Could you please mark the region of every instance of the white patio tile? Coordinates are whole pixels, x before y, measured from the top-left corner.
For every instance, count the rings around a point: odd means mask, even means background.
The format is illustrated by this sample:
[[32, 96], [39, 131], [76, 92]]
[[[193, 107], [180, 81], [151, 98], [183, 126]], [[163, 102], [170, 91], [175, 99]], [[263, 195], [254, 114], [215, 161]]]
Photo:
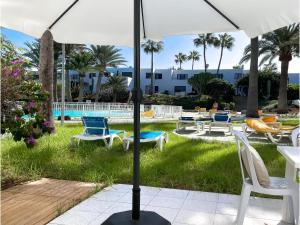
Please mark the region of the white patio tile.
[[236, 217], [236, 216], [229, 215], [215, 214], [214, 221], [213, 225], [234, 225], [234, 224]]
[[173, 222], [175, 218], [179, 211], [179, 209], [164, 208], [160, 207], [146, 206], [144, 210], [147, 211], [151, 211], [155, 212], [163, 217], [169, 221], [173, 224]]
[[122, 197], [126, 195], [126, 192], [121, 192], [108, 190], [104, 190], [100, 192], [99, 192], [92, 196], [94, 198], [98, 199], [98, 200], [114, 202], [118, 201]]
[[251, 218], [245, 218], [244, 223], [243, 225], [290, 225], [292, 224], [287, 224], [283, 222], [274, 220], [259, 219]]
[[215, 213], [216, 209], [216, 207], [217, 203], [215, 202], [204, 201], [194, 200], [186, 200], [183, 205], [182, 209], [187, 210], [202, 212], [211, 213]]
[[69, 211], [58, 217], [52, 221], [50, 222], [55, 224], [72, 225], [87, 225], [91, 222], [98, 216], [99, 216], [99, 213], [89, 212], [77, 211], [73, 210], [69, 210]]
[[208, 201], [212, 201], [217, 202], [218, 200], [218, 194], [216, 193], [204, 192], [194, 191], [190, 191], [187, 197], [188, 200], [195, 200]]
[[219, 194], [218, 202], [223, 203], [238, 203], [240, 201], [240, 197], [239, 195], [223, 194]]
[[89, 225], [100, 225], [110, 216], [112, 215], [107, 213], [102, 213], [104, 214], [101, 214], [88, 224]]
[[143, 195], [154, 196], [158, 194], [160, 192], [161, 188], [153, 187], [143, 186], [139, 187], [141, 188], [141, 192]]
[[169, 198], [156, 196], [150, 201], [149, 206], [155, 206], [160, 207], [173, 208], [178, 209], [182, 207], [184, 202], [184, 199], [173, 198]]
[[80, 203], [73, 208], [72, 207], [72, 212], [73, 210], [80, 211], [94, 212], [96, 213], [103, 212], [109, 208], [113, 205], [113, 202], [104, 201], [98, 200], [95, 198], [90, 198]]
[[[142, 192], [141, 195], [141, 204], [146, 205], [150, 204], [148, 203], [155, 197], [152, 195], [153, 196], [149, 195], [144, 195]], [[132, 193], [127, 193], [127, 194], [122, 197], [122, 198], [118, 200], [118, 202], [131, 203], [132, 203]]]
[[258, 206], [248, 205], [247, 211], [246, 213], [246, 217], [262, 219], [279, 220], [281, 220], [282, 216], [281, 215], [281, 207], [279, 207], [273, 206], [273, 207], [265, 205], [266, 206]]
[[120, 184], [115, 184], [111, 186], [105, 188], [104, 190], [111, 191], [123, 192], [127, 193], [131, 191], [132, 189], [132, 185]]
[[158, 194], [158, 196], [163, 197], [180, 198], [185, 199], [187, 196], [189, 192], [190, 191], [177, 189], [162, 188]]
[[233, 215], [233, 216], [237, 215], [238, 203], [218, 203], [216, 209], [216, 213], [218, 214], [229, 215]]
[[214, 215], [214, 214], [205, 213], [186, 210], [181, 210], [176, 217], [174, 222], [187, 224], [190, 225], [213, 225]]

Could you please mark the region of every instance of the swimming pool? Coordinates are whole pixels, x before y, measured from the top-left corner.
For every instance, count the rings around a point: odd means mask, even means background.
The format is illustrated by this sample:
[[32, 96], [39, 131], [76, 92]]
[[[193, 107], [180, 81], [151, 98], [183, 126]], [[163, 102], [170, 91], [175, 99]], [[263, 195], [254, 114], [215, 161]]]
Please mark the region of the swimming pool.
[[[132, 117], [132, 112], [128, 111], [90, 111], [72, 110], [65, 110], [64, 114], [66, 115], [64, 116], [69, 116], [72, 118], [76, 117], [89, 116], [109, 117]], [[57, 118], [57, 117], [61, 116], [61, 111], [59, 110], [53, 110], [53, 116]]]

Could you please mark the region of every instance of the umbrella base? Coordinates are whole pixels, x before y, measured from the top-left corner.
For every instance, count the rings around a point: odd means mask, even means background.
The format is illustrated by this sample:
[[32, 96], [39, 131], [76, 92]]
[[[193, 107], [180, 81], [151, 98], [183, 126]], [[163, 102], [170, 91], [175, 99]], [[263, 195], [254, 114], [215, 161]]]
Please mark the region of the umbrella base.
[[102, 223], [102, 225], [171, 225], [171, 223], [156, 213], [155, 212], [145, 211], [141, 211], [140, 214], [140, 220], [136, 221], [132, 220], [132, 211], [126, 211], [124, 212], [116, 213], [110, 216], [107, 220]]

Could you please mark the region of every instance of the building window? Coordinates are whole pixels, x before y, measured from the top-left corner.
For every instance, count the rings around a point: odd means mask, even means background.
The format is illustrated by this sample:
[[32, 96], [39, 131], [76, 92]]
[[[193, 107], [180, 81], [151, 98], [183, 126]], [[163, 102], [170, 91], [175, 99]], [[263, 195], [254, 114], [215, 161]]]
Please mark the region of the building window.
[[186, 92], [186, 86], [175, 86], [174, 89], [175, 94], [177, 92]]
[[187, 80], [188, 78], [188, 74], [177, 74], [177, 80]]
[[96, 76], [96, 73], [89, 73], [89, 79], [93, 79], [91, 78]]
[[162, 74], [160, 73], [155, 73], [155, 79], [162, 79]]
[[151, 79], [151, 73], [146, 73], [146, 79]]
[[122, 72], [122, 76], [127, 77], [133, 78], [132, 77], [132, 72]]
[[154, 87], [154, 92], [157, 93], [159, 92], [159, 87], [157, 86]]
[[237, 80], [238, 80], [243, 77], [243, 74], [241, 73], [235, 73], [234, 75], [234, 79]]
[[[162, 74], [160, 73], [155, 73], [154, 75], [155, 79], [162, 79]], [[148, 73], [150, 72], [146, 73], [146, 79], [151, 79], [151, 77], [152, 73]]]

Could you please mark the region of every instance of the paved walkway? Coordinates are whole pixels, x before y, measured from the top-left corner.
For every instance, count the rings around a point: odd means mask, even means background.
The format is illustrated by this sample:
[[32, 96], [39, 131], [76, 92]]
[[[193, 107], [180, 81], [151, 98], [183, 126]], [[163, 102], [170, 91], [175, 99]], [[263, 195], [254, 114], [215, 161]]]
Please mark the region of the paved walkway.
[[39, 225], [46, 224], [58, 215], [70, 208], [93, 193], [96, 189], [96, 184], [88, 183], [43, 178], [43, 179], [25, 184], [6, 189], [1, 194], [1, 224], [6, 225]]
[[[239, 199], [239, 195], [233, 195], [193, 191], [173, 189], [148, 187], [143, 186], [141, 189], [141, 209], [156, 212], [170, 221], [174, 225], [233, 225], [237, 211]], [[112, 214], [114, 213], [131, 209], [131, 192], [132, 186], [119, 184], [108, 188], [92, 196], [49, 223], [48, 225], [99, 225]], [[244, 225], [283, 225], [284, 223], [280, 222], [281, 216], [281, 208], [282, 200], [275, 199], [255, 198], [251, 198], [245, 220]]]

